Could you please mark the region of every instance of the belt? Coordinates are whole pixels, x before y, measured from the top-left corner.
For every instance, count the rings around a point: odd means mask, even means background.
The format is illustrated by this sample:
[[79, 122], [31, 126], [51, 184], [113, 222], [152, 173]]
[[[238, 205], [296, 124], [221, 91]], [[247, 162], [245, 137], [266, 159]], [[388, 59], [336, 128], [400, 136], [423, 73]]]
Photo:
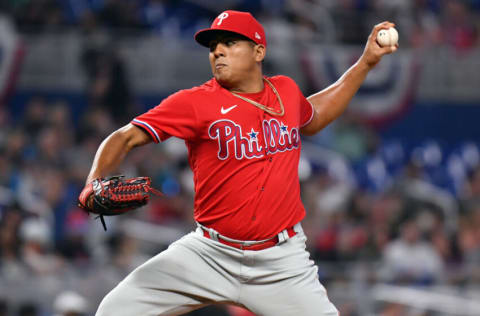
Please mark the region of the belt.
[[224, 236], [220, 234], [216, 231], [210, 228], [208, 228], [198, 223], [197, 224], [199, 229], [203, 232], [203, 236], [210, 239], [217, 241], [221, 243], [238, 249], [245, 250], [251, 250], [255, 251], [267, 249], [282, 243], [286, 241], [290, 238], [294, 236], [302, 230], [300, 223], [297, 224], [282, 231], [273, 237], [268, 239], [252, 241], [245, 241], [232, 239], [228, 237]]

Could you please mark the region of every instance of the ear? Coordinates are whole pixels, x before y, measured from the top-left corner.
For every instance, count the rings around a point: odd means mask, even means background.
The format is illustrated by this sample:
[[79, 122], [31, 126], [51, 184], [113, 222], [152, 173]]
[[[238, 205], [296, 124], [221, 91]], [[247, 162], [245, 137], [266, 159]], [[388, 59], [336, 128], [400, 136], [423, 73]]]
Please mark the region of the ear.
[[256, 46], [255, 44], [254, 50], [255, 58], [256, 62], [262, 62], [264, 59], [266, 54], [266, 50], [265, 46], [261, 44], [257, 44]]

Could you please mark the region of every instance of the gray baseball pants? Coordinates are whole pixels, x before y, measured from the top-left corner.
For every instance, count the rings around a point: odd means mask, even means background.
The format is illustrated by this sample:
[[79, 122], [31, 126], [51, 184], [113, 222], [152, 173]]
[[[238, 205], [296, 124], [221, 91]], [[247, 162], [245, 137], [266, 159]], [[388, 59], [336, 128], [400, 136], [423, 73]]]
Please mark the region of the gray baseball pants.
[[241, 250], [204, 237], [202, 231], [199, 227], [196, 231], [191, 233], [171, 244], [168, 249], [155, 256], [133, 271], [108, 294], [104, 297], [95, 316], [143, 316], [180, 315], [210, 304], [232, 304], [245, 307], [257, 315], [274, 316], [312, 316], [327, 315], [338, 316], [338, 311], [329, 300], [325, 289], [318, 280], [317, 268], [309, 258], [305, 243], [306, 238], [302, 230], [282, 244], [259, 251]]

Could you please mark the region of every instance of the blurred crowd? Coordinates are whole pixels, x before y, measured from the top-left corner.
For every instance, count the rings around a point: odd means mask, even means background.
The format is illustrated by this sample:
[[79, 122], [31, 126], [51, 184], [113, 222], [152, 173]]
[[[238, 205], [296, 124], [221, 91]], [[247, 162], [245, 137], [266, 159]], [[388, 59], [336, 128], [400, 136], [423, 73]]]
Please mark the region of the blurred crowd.
[[[147, 208], [107, 221], [108, 231], [103, 233], [101, 225], [76, 206], [76, 199], [83, 186], [96, 150], [102, 140], [120, 125], [108, 108], [91, 103], [78, 119], [73, 118], [67, 101], [33, 96], [25, 106], [25, 113], [17, 120], [11, 117], [9, 107], [0, 108], [0, 264], [0, 295], [11, 308], [18, 308], [18, 315], [48, 315], [55, 298], [66, 290], [80, 292], [84, 300], [95, 306], [107, 291], [136, 266], [167, 246], [169, 242], [194, 228], [192, 220], [193, 192], [191, 175], [182, 143], [172, 140], [160, 145], [150, 145], [134, 150], [120, 170], [127, 176], [147, 175], [153, 178], [154, 185], [166, 194], [164, 198], [154, 199]], [[361, 154], [353, 155], [339, 146], [347, 133], [343, 124], [348, 119], [348, 115], [328, 131], [334, 135], [330, 149], [347, 162], [347, 167], [353, 178], [349, 179], [336, 169], [337, 156], [323, 162], [305, 161], [308, 171], [301, 171], [303, 200], [308, 212], [304, 225], [313, 258], [321, 264], [320, 277], [325, 284], [350, 277], [343, 267], [360, 262], [372, 264], [368, 278], [375, 282], [423, 285], [452, 284], [466, 289], [480, 285], [480, 156], [477, 143], [468, 143], [451, 151], [449, 157], [457, 158], [456, 164], [439, 164], [431, 170], [433, 161], [448, 160], [429, 143], [406, 152], [395, 142], [391, 145], [366, 127], [361, 128], [349, 122], [348, 128], [354, 137], [364, 137], [354, 141]], [[450, 168], [464, 176], [447, 182], [455, 186], [445, 186], [435, 180], [436, 173]], [[316, 139], [304, 139], [306, 158], [315, 156]], [[38, 309], [35, 313], [19, 313], [25, 306]]]
[[95, 32], [101, 29], [107, 29], [113, 32], [133, 30], [156, 33], [173, 37], [190, 39], [196, 30], [207, 26], [218, 13], [226, 9], [234, 9], [252, 12], [258, 18], [265, 22], [271, 20], [279, 19], [288, 21], [298, 26], [301, 32], [321, 34], [325, 38], [331, 39], [350, 44], [362, 44], [369, 33], [372, 25], [386, 19], [396, 22], [403, 39], [407, 37], [408, 41], [402, 41], [402, 45], [423, 45], [425, 39], [434, 44], [447, 43], [461, 50], [471, 47], [477, 42], [480, 25], [480, 0], [410, 0], [406, 1], [374, 0], [260, 0], [233, 0], [223, 1], [201, 0], [180, 1], [174, 0], [93, 0], [80, 1], [70, 0], [7, 0], [0, 3], [0, 10], [12, 16], [21, 31], [31, 33], [64, 31], [78, 28], [87, 33]]
[[[175, 140], [134, 149], [120, 170], [126, 176], [151, 176], [154, 186], [165, 192], [165, 197], [153, 200], [146, 208], [107, 220], [108, 231], [104, 232], [100, 223], [77, 207], [76, 199], [83, 186], [97, 148], [103, 139], [144, 109], [135, 102], [120, 61], [110, 52], [85, 51], [82, 62], [89, 79], [86, 104], [80, 113], [74, 112], [69, 100], [33, 94], [22, 106], [21, 113], [8, 102], [0, 107], [0, 316], [90, 315], [105, 294], [136, 266], [167, 247], [169, 243], [193, 228], [193, 184], [183, 143]], [[306, 138], [300, 171], [303, 200], [308, 213], [303, 225], [308, 237], [308, 247], [320, 267], [319, 277], [326, 286], [354, 277], [353, 264], [367, 264], [365, 282], [423, 286], [452, 285], [464, 291], [480, 289], [480, 144], [470, 141], [444, 146], [439, 139], [423, 144], [406, 144], [396, 140], [382, 139], [376, 131], [352, 118], [348, 113], [326, 131], [329, 139]], [[221, 1], [193, 1], [149, 0], [140, 1], [96, 0], [84, 1], [25, 0], [1, 2], [0, 8], [12, 16], [21, 32], [54, 32], [73, 27], [92, 32], [101, 27], [118, 31], [124, 28], [187, 36], [206, 24], [226, 6], [263, 16], [282, 17], [315, 32], [326, 26], [311, 20], [305, 8], [321, 5], [337, 23], [337, 39], [348, 44], [363, 43], [371, 24], [361, 17], [366, 13], [392, 19], [409, 35], [407, 45], [420, 45], [421, 32], [429, 32], [428, 39], [451, 44], [460, 50], [476, 45], [479, 26], [480, 1], [440, 0], [394, 1], [369, 0], [315, 1]], [[212, 307], [190, 315], [242, 315], [243, 310]], [[342, 315], [355, 315], [339, 304]], [[329, 157], [319, 161], [317, 155]]]

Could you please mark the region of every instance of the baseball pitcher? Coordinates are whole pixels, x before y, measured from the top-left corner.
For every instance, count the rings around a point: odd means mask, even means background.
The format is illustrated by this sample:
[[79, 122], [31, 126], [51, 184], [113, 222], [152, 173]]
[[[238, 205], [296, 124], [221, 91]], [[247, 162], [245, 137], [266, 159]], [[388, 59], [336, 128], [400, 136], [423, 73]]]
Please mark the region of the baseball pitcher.
[[262, 26], [250, 13], [229, 10], [220, 14], [209, 28], [196, 32], [195, 41], [209, 49], [209, 61], [214, 77], [200, 86], [174, 93], [149, 111], [137, 117], [105, 139], [98, 149], [84, 189], [79, 198], [80, 205], [88, 211], [101, 215], [116, 215], [146, 204], [150, 193], [159, 193], [152, 189], [148, 178], [125, 179], [117, 177], [107, 178], [119, 165], [132, 148], [153, 142], [159, 143], [173, 136], [183, 139], [188, 149], [189, 163], [193, 173], [195, 188], [194, 213], [197, 229], [170, 245], [168, 249], [150, 259], [131, 273], [102, 300], [96, 316], [139, 316], [180, 315], [209, 304], [234, 304], [244, 307], [258, 315], [276, 316], [299, 315], [305, 316], [338, 315], [338, 311], [329, 300], [325, 289], [319, 282], [317, 268], [307, 252], [301, 224], [306, 212], [300, 197], [298, 168], [301, 146], [300, 134], [311, 135], [317, 133], [342, 113], [370, 71], [384, 55], [394, 52], [398, 46], [380, 47], [376, 41], [378, 31], [392, 27], [393, 23], [383, 22], [373, 28], [361, 57], [338, 81], [324, 90], [305, 98], [294, 81], [286, 76], [264, 77], [261, 66], [267, 50], [266, 35]]

